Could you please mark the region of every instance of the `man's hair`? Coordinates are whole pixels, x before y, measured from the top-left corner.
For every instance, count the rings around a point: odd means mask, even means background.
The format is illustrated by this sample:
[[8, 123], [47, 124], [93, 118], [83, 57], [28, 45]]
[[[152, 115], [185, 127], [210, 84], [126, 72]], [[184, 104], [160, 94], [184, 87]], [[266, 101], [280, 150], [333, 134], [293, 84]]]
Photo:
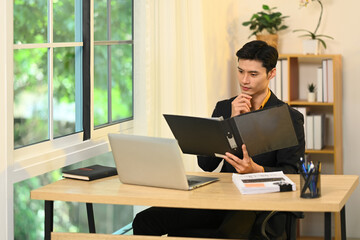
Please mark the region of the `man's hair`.
[[278, 54], [277, 50], [273, 47], [267, 44], [266, 42], [258, 40], [257, 40], [246, 43], [240, 50], [237, 51], [236, 55], [238, 58], [238, 62], [240, 59], [247, 60], [256, 60], [262, 62], [262, 66], [266, 68], [267, 73], [272, 70], [276, 66], [278, 58]]

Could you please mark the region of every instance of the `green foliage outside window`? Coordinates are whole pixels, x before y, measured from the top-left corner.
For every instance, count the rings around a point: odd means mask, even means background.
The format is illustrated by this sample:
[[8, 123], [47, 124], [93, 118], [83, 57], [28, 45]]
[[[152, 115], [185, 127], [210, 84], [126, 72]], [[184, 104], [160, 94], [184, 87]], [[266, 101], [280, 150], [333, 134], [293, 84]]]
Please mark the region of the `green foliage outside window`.
[[[95, 126], [106, 124], [110, 122], [114, 122], [118, 120], [125, 119], [131, 117], [133, 113], [133, 107], [132, 103], [133, 99], [132, 92], [133, 87], [132, 80], [132, 46], [128, 43], [127, 45], [99, 46], [95, 46], [95, 61], [94, 102], [94, 122]], [[111, 52], [111, 70], [110, 74], [111, 84], [111, 101], [108, 97], [108, 78], [109, 72], [101, 66], [103, 64], [107, 64], [108, 58], [108, 47]], [[108, 103], [111, 102], [112, 116], [110, 120], [107, 115], [108, 113]]]
[[62, 136], [76, 132], [75, 125], [76, 120], [75, 97], [75, 52], [75, 48], [68, 48], [54, 48], [54, 64], [53, 71], [54, 69], [53, 88], [53, 97], [54, 111], [53, 115], [54, 119], [54, 137]]
[[[48, 76], [47, 65], [47, 48], [36, 48], [34, 49], [26, 49], [14, 50], [14, 143], [15, 147], [18, 147], [42, 141], [48, 139], [48, 85], [47, 80]], [[31, 130], [36, 129], [36, 131]]]
[[54, 0], [53, 3], [53, 8], [54, 30], [53, 34], [54, 42], [74, 42], [75, 40], [75, 0]]
[[[49, 97], [49, 48], [30, 48], [14, 50], [14, 144], [15, 148], [44, 141], [49, 139], [50, 110]], [[73, 46], [64, 48], [53, 48], [53, 64], [52, 68], [53, 76], [53, 100], [54, 104], [53, 127], [55, 137], [62, 136], [75, 132], [75, 55]], [[34, 0], [28, 1], [14, 0], [14, 44], [45, 43], [49, 43], [48, 34], [48, 5], [47, 1], [41, 0]], [[63, 42], [75, 42], [75, 0], [53, 0], [53, 6], [54, 24], [53, 29], [54, 41]]]
[[[112, 46], [112, 57], [111, 62], [114, 63], [112, 69], [111, 75], [112, 77], [112, 121], [127, 118], [132, 116], [132, 87], [133, 89], [132, 80], [132, 45], [121, 45], [119, 46]], [[123, 78], [126, 81], [122, 81]]]
[[47, 1], [41, 0], [14, 0], [14, 43], [23, 43], [21, 44], [30, 43], [47, 43], [47, 38], [48, 16], [47, 14], [48, 10]]

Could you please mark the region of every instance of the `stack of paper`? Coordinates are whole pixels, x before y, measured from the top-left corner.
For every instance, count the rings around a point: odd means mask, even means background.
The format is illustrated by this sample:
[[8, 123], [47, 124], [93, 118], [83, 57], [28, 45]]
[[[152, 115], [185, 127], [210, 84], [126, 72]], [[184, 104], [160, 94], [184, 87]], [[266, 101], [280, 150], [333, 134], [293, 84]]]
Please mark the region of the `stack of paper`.
[[250, 174], [239, 174], [233, 173], [232, 179], [235, 184], [242, 194], [255, 194], [276, 192], [287, 191], [295, 191], [296, 187], [295, 183], [288, 178], [281, 170], [277, 172], [254, 173]]

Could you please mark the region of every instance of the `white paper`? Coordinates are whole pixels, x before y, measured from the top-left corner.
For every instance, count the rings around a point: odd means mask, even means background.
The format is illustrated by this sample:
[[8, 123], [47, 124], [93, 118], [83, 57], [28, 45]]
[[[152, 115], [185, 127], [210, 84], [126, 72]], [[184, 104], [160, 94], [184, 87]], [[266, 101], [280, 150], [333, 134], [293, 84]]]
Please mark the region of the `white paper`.
[[232, 179], [235, 184], [242, 194], [258, 194], [263, 193], [280, 192], [280, 184], [291, 184], [293, 192], [297, 189], [295, 183], [288, 178], [281, 170], [276, 172], [255, 173], [249, 174], [241, 174], [233, 173]]

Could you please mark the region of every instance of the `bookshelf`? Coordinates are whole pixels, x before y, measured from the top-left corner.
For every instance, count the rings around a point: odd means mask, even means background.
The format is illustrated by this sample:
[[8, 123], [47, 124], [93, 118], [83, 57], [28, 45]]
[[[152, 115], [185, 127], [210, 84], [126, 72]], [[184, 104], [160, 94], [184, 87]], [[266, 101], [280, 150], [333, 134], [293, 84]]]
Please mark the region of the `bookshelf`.
[[[324, 146], [320, 149], [310, 149], [306, 148], [305, 152], [312, 159], [318, 159], [332, 166], [332, 170], [328, 173], [343, 174], [343, 164], [342, 159], [343, 155], [342, 140], [342, 59], [341, 55], [315, 55], [293, 54], [280, 54], [279, 60], [287, 63], [283, 65], [281, 71], [282, 77], [281, 81], [286, 81], [281, 84], [283, 88], [281, 98], [291, 106], [297, 108], [305, 108], [309, 114], [321, 114], [325, 116], [326, 121]], [[312, 83], [317, 84], [318, 79], [317, 70], [322, 67], [325, 68], [323, 64], [328, 60], [332, 60], [332, 66], [327, 74], [332, 77], [331, 86], [327, 86], [326, 98], [324, 101], [319, 100], [315, 102], [307, 102], [307, 84]], [[277, 71], [277, 75], [281, 74]]]
[[[287, 64], [282, 64], [281, 72], [277, 72], [277, 76], [281, 74], [281, 84], [276, 84], [282, 86], [282, 91], [276, 90], [277, 97], [281, 91], [280, 98], [294, 108], [306, 108], [306, 114], [321, 114], [325, 116], [326, 121], [324, 146], [320, 149], [312, 149], [306, 148], [305, 153], [309, 156], [311, 160], [322, 162], [322, 166], [326, 165], [332, 167], [323, 168], [323, 173], [343, 174], [342, 119], [342, 59], [341, 55], [331, 55], [325, 54], [315, 55], [293, 54], [279, 54], [279, 62], [283, 61]], [[327, 73], [332, 78], [331, 91], [327, 93], [332, 97], [327, 97], [325, 101], [321, 101], [307, 102], [307, 85], [310, 83], [318, 84], [318, 70], [320, 67], [325, 68], [323, 62], [327, 60], [332, 60], [332, 70]], [[335, 213], [335, 239], [340, 239], [340, 215]], [[305, 132], [305, 142], [307, 137]]]

